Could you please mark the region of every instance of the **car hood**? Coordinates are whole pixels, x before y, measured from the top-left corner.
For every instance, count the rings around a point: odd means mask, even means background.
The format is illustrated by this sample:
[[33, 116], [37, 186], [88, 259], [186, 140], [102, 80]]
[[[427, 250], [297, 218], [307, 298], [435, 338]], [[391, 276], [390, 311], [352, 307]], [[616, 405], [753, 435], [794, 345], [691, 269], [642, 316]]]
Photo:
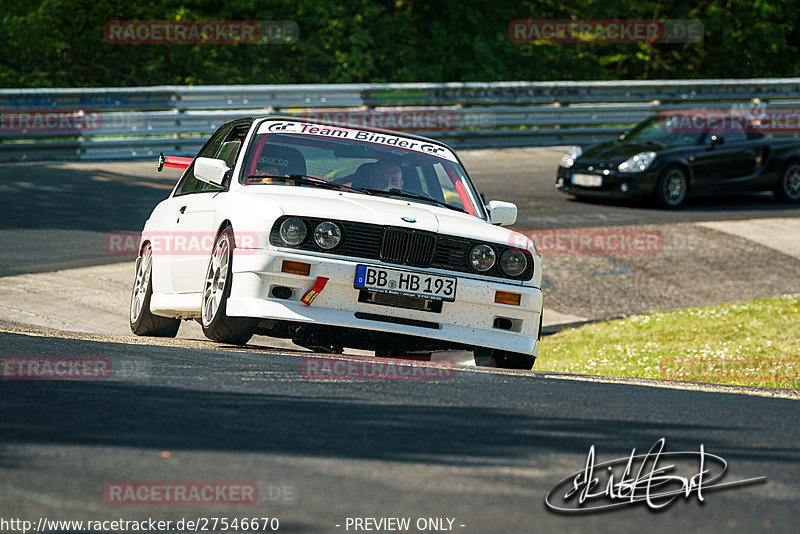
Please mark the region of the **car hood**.
[[516, 232], [496, 226], [476, 217], [453, 210], [409, 200], [392, 199], [355, 193], [293, 186], [270, 185], [254, 187], [263, 187], [264, 191], [248, 192], [247, 197], [260, 203], [268, 203], [272, 209], [278, 208], [284, 215], [292, 215], [353, 221], [371, 224], [392, 226], [427, 231], [496, 243], [508, 243], [528, 249], [527, 243], [517, 243], [521, 237]]
[[659, 152], [665, 148], [661, 146], [647, 144], [617, 141], [610, 141], [595, 145], [586, 147], [578, 160], [606, 161], [614, 163], [620, 163], [634, 155], [642, 152], [651, 151]]

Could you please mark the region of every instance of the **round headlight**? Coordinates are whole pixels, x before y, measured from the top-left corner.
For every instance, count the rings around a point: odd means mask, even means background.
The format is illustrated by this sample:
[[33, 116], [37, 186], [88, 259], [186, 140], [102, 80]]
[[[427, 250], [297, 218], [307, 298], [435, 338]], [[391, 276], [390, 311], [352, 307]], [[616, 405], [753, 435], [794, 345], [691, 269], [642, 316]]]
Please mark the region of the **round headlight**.
[[473, 269], [480, 272], [484, 272], [490, 269], [494, 266], [496, 259], [496, 255], [493, 249], [486, 245], [480, 244], [482, 245], [477, 245], [471, 249], [469, 256], [469, 262]]
[[337, 225], [331, 222], [326, 221], [318, 224], [314, 232], [314, 239], [317, 245], [321, 248], [327, 250], [335, 248], [341, 242], [341, 230]]
[[500, 262], [500, 266], [503, 272], [507, 275], [513, 277], [521, 275], [527, 269], [527, 260], [525, 255], [519, 250], [509, 249], [504, 252], [501, 256]]
[[304, 242], [307, 235], [307, 229], [305, 223], [297, 217], [292, 217], [287, 219], [281, 224], [279, 233], [281, 241], [290, 246], [297, 246]]

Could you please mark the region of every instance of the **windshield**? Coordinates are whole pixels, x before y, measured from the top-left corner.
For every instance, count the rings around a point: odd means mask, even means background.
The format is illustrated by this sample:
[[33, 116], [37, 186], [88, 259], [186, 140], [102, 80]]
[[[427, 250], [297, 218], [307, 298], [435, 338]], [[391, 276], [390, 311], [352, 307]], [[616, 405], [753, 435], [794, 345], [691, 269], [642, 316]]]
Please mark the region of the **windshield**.
[[[332, 185], [347, 186], [345, 190], [398, 198], [408, 201], [442, 206], [486, 219], [485, 213], [473, 184], [453, 153], [445, 147], [417, 139], [388, 134], [300, 122], [270, 120], [262, 123], [250, 142], [240, 182], [249, 186], [296, 186], [315, 187], [314, 179], [321, 179]], [[287, 180], [292, 174], [310, 178], [307, 180]]]
[[682, 146], [698, 144], [702, 134], [698, 132], [686, 131], [681, 131], [677, 128], [674, 128], [669, 122], [670, 119], [664, 120], [657, 117], [652, 117], [638, 125], [622, 137], [623, 141], [634, 143], [649, 144], [660, 144], [668, 146]]

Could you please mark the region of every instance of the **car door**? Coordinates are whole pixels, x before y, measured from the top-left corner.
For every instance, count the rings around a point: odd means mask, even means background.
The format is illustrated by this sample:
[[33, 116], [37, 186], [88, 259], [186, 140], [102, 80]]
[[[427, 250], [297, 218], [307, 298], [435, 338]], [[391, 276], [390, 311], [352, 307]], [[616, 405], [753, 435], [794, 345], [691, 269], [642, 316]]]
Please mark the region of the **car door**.
[[695, 187], [704, 187], [721, 186], [728, 183], [734, 183], [745, 180], [753, 174], [757, 168], [760, 151], [748, 138], [746, 130], [733, 124], [724, 131], [706, 132], [703, 144], [690, 160], [693, 170]]
[[157, 294], [169, 294], [175, 292], [172, 283], [171, 266], [173, 258], [173, 253], [171, 244], [174, 236], [174, 228], [176, 219], [177, 207], [182, 200], [172, 196], [158, 204], [148, 219], [143, 236], [151, 244], [152, 260], [152, 282], [153, 292]]
[[[180, 212], [175, 227], [176, 245], [172, 273], [172, 283], [176, 293], [198, 293], [202, 291], [209, 259], [217, 233], [217, 207], [219, 203], [219, 196], [226, 194], [227, 187], [218, 187], [202, 182], [197, 191], [187, 196], [186, 201], [180, 208]], [[224, 135], [222, 144], [209, 146], [206, 157], [211, 157], [223, 160], [233, 169], [249, 125], [235, 125]]]
[[[206, 263], [210, 254], [207, 237], [202, 234], [205, 220], [205, 226], [210, 226], [207, 219], [214, 216], [209, 211], [210, 207], [209, 200], [224, 189], [201, 182], [194, 175], [194, 162], [188, 169], [177, 189], [170, 207], [173, 210], [171, 214], [169, 269], [170, 282], [174, 293], [187, 293], [202, 291], [202, 281], [192, 281], [191, 277], [196, 275], [197, 265]], [[215, 157], [231, 129], [231, 125], [225, 125], [216, 132], [201, 150], [196, 157]], [[203, 250], [204, 245], [207, 250]]]

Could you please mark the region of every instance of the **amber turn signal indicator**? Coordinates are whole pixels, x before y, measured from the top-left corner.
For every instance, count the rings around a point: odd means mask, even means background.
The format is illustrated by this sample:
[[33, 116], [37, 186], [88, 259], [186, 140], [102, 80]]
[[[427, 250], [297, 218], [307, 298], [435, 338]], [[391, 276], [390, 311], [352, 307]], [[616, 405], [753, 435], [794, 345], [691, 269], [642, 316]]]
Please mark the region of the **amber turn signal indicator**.
[[311, 265], [306, 263], [294, 261], [284, 260], [282, 263], [281, 270], [283, 273], [296, 274], [305, 276], [309, 276]]
[[519, 306], [520, 304], [521, 295], [516, 293], [507, 292], [501, 291], [496, 291], [495, 296], [495, 303], [498, 303], [510, 305]]

